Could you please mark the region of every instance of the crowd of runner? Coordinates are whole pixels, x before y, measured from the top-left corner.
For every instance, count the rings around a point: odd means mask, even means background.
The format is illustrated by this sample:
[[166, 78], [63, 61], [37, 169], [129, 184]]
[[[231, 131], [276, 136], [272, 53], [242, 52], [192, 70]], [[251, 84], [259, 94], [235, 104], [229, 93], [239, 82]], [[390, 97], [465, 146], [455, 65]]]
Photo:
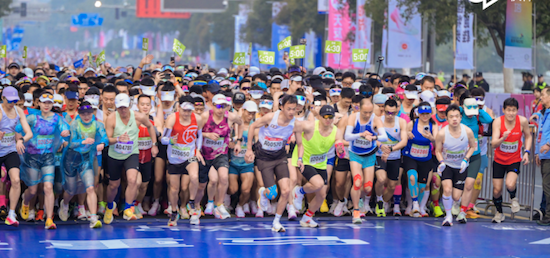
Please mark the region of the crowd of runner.
[[[0, 83], [2, 87], [0, 127], [0, 163], [2, 167], [0, 187], [0, 217], [7, 225], [18, 226], [18, 219], [44, 221], [46, 229], [56, 229], [54, 218], [63, 221], [71, 219], [88, 220], [91, 228], [99, 228], [121, 215], [127, 221], [166, 213], [169, 226], [175, 226], [184, 219], [197, 226], [203, 217], [214, 216], [216, 219], [274, 216], [272, 231], [286, 231], [279, 221], [285, 212], [289, 220], [298, 219], [302, 227], [316, 227], [315, 212], [330, 213], [337, 217], [351, 215], [352, 223], [362, 223], [366, 216], [444, 217], [443, 226], [453, 226], [453, 214], [460, 223], [479, 216], [475, 205], [489, 160], [487, 154], [489, 143], [493, 149], [493, 200], [497, 211], [492, 221], [500, 224], [505, 218], [502, 207], [503, 184], [510, 195], [512, 213], [521, 210], [516, 195], [516, 184], [521, 164], [529, 164], [532, 138], [528, 119], [518, 115], [519, 104], [515, 98], [506, 99], [502, 105], [504, 115], [498, 118], [485, 105], [483, 87], [458, 83], [447, 89], [437, 78], [424, 73], [408, 76], [395, 73], [358, 75], [353, 72], [335, 72], [331, 67], [319, 67], [309, 72], [298, 66], [290, 66], [285, 72], [275, 68], [265, 71], [246, 66], [217, 70], [200, 67], [151, 64], [153, 57], [148, 55], [135, 67], [62, 68], [57, 72], [50, 64], [41, 63], [25, 68], [15, 63], [10, 64]], [[543, 96], [548, 96], [548, 87], [541, 91]]]

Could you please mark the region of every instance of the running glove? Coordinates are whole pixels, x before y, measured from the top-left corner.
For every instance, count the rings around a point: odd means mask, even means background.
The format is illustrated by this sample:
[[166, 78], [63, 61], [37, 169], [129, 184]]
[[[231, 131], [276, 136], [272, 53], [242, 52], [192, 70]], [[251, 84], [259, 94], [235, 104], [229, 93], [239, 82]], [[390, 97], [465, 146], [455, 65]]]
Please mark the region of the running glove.
[[468, 168], [469, 164], [469, 162], [465, 159], [464, 159], [461, 164], [460, 174], [461, 173], [462, 173]]

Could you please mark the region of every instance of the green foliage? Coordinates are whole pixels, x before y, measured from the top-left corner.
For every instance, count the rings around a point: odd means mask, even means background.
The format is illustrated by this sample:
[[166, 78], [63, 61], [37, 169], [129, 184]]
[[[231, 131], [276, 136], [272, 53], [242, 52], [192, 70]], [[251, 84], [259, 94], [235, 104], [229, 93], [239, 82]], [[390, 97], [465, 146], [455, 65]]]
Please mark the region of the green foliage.
[[10, 10], [9, 6], [12, 2], [12, 0], [0, 0], [0, 17], [5, 16], [6, 16], [11, 12], [11, 8]]
[[265, 46], [271, 46], [272, 20], [272, 6], [269, 0], [255, 0], [252, 5], [252, 9], [248, 16], [248, 20], [244, 30], [245, 34], [240, 36], [244, 38], [245, 42], [250, 42], [259, 44]]
[[311, 29], [318, 35], [324, 35], [326, 22], [325, 19], [327, 15], [318, 14], [317, 9], [317, 0], [302, 0], [298, 1], [294, 0], [284, 0], [287, 4], [281, 11], [274, 21], [278, 24], [288, 25], [293, 39], [293, 43], [298, 43], [298, 39]]

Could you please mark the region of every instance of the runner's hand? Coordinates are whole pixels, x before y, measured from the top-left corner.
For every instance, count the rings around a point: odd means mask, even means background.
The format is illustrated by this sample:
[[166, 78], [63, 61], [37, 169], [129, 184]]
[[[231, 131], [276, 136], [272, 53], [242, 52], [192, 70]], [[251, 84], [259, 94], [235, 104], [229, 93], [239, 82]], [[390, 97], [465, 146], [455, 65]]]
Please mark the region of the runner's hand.
[[253, 152], [250, 148], [248, 149], [247, 150], [245, 154], [245, 162], [248, 163], [253, 163], [255, 156], [254, 158], [254, 154]]
[[299, 159], [297, 162], [297, 164], [300, 169], [301, 173], [305, 172], [304, 171], [304, 166], [303, 162]]
[[[154, 57], [154, 56], [150, 54], [146, 56], [141, 60], [140, 64], [144, 65], [148, 65], [151, 64], [152, 61]], [[143, 69], [143, 66], [142, 67]]]
[[68, 137], [70, 135], [70, 131], [68, 130], [64, 130], [61, 132], [61, 136], [64, 137]]
[[536, 164], [537, 166], [541, 166], [541, 162], [538, 153], [535, 157]]
[[414, 138], [414, 134], [411, 132], [407, 132], [408, 137], [409, 139], [413, 139]]
[[206, 166], [205, 161], [200, 151], [201, 150], [197, 150], [196, 155], [197, 160], [204, 166]]
[[89, 138], [85, 139], [83, 142], [82, 140], [82, 144], [89, 145], [93, 144], [95, 141], [95, 140], [91, 138]]
[[3, 137], [5, 134], [5, 132], [1, 131], [0, 132], [0, 140], [4, 138]]
[[437, 169], [437, 173], [441, 176], [442, 173], [445, 169], [446, 168], [446, 164], [443, 162], [441, 162], [438, 167]]
[[387, 162], [388, 156], [389, 158], [389, 153], [386, 153], [382, 154], [381, 158], [383, 162]]
[[220, 136], [218, 135], [220, 134], [214, 133], [203, 133], [203, 137], [204, 136], [214, 141], [218, 140]]
[[465, 160], [464, 159], [461, 163], [460, 173], [463, 173], [468, 168], [469, 164], [469, 162]]
[[238, 155], [238, 154], [241, 150], [241, 145], [239, 144], [234, 144], [234, 154], [237, 155]]
[[366, 139], [367, 139], [367, 136], [372, 136], [372, 133], [368, 132], [369, 131], [365, 131], [361, 133], [360, 132], [360, 136]]
[[529, 164], [529, 155], [526, 151], [523, 156], [522, 163], [525, 165]]
[[24, 144], [22, 140], [20, 141], [18, 140], [16, 144], [16, 148], [19, 155], [21, 155], [25, 153], [25, 148]]
[[381, 148], [380, 146], [381, 151], [385, 154], [387, 154], [391, 153], [390, 148], [386, 145], [381, 145]]
[[105, 146], [105, 144], [100, 144], [96, 146], [96, 148], [97, 152], [102, 152]]
[[157, 146], [153, 146], [151, 149], [151, 153], [153, 158], [155, 158], [157, 155], [159, 151]]
[[504, 132], [502, 138], [503, 139], [505, 139], [510, 135], [511, 131], [509, 130], [508, 130]]
[[126, 131], [125, 133], [120, 136], [119, 139], [120, 142], [129, 142], [130, 140], [129, 136], [128, 135]]

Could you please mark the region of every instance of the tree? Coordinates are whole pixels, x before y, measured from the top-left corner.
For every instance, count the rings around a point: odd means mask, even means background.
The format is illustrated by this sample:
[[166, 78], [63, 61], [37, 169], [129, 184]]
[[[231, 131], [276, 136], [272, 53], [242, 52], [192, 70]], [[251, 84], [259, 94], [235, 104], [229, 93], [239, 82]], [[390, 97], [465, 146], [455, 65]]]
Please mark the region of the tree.
[[0, 0], [0, 17], [6, 16], [10, 14], [11, 12], [11, 10], [9, 6], [10, 5], [12, 4], [12, 0]]
[[318, 35], [323, 35], [325, 31], [325, 21], [326, 15], [318, 14], [317, 9], [317, 0], [302, 0], [298, 1], [292, 0], [284, 0], [287, 4], [281, 11], [274, 21], [278, 24], [288, 25], [293, 39], [295, 39], [297, 44], [297, 39], [301, 38], [305, 33], [313, 30]]
[[272, 15], [272, 6], [268, 0], [255, 0], [252, 5], [252, 9], [248, 16], [247, 23], [244, 30], [245, 32], [243, 36], [246, 42], [250, 42], [262, 45], [263, 46], [271, 46], [272, 28], [272, 24], [273, 20]]

